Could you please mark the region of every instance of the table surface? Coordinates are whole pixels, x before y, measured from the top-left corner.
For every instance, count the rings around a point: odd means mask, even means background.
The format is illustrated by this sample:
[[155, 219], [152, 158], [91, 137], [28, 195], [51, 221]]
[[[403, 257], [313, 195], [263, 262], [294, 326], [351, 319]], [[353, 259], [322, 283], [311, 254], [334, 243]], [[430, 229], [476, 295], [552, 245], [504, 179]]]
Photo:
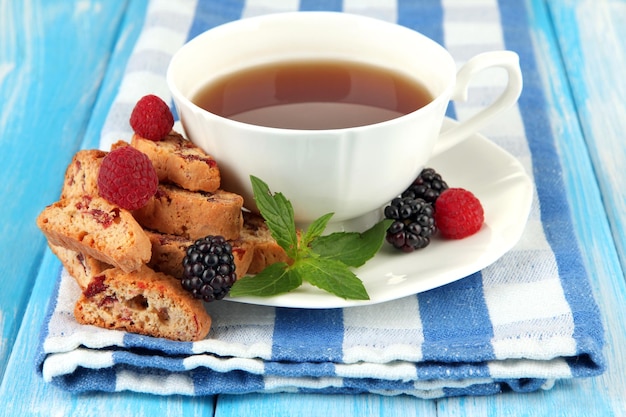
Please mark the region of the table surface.
[[0, 276], [3, 284], [0, 293], [0, 405], [0, 415], [133, 415], [199, 415], [232, 416], [307, 415], [346, 416], [380, 415], [419, 416], [626, 416], [626, 289], [623, 269], [626, 265], [626, 145], [624, 138], [626, 130], [626, 2], [621, 0], [527, 0], [539, 67], [544, 79], [556, 139], [584, 259], [605, 326], [607, 371], [597, 378], [559, 381], [552, 390], [525, 394], [508, 393], [485, 397], [466, 397], [435, 400], [370, 395], [336, 396], [281, 394], [202, 397], [162, 397], [133, 393], [72, 395], [46, 383], [35, 373], [33, 364], [40, 329], [55, 282], [38, 277], [38, 270], [48, 270], [58, 262], [51, 254], [34, 221], [41, 209], [58, 197], [65, 168], [78, 148], [96, 147], [103, 122], [123, 74], [125, 64], [141, 28], [147, 1], [30, 0], [26, 2], [0, 0], [0, 177], [5, 185], [0, 189]]

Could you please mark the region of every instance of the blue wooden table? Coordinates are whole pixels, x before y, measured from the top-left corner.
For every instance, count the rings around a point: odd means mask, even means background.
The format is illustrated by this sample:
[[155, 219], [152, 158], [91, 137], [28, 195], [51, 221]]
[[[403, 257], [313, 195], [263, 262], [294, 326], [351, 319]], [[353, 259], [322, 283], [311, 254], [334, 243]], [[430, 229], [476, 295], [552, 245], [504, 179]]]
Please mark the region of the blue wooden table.
[[357, 416], [371, 415], [426, 416], [622, 416], [626, 415], [626, 290], [623, 270], [626, 265], [626, 88], [626, 2], [619, 0], [527, 0], [539, 67], [551, 110], [553, 131], [558, 145], [583, 256], [605, 326], [607, 371], [600, 377], [560, 382], [551, 390], [525, 394], [508, 393], [486, 397], [464, 397], [439, 400], [418, 400], [410, 397], [296, 395], [288, 394], [202, 397], [162, 397], [132, 393], [73, 395], [46, 383], [36, 374], [33, 366], [41, 324], [55, 283], [37, 272], [58, 266], [58, 261], [48, 250], [34, 220], [41, 209], [59, 196], [64, 169], [78, 148], [96, 147], [104, 120], [124, 71], [125, 64], [140, 31], [146, 10], [146, 1], [31, 0], [26, 2], [5, 0], [0, 2], [0, 174], [4, 186], [0, 187], [0, 326], [3, 334], [0, 343], [0, 415], [86, 416], [91, 415], [198, 415], [235, 416], [306, 415]]

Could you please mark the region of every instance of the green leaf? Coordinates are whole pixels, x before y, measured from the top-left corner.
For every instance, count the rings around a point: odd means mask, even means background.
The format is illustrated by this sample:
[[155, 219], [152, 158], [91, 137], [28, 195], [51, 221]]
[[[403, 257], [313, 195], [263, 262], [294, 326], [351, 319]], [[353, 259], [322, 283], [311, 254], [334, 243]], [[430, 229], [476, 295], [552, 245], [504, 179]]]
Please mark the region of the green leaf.
[[312, 241], [321, 236], [325, 229], [330, 219], [333, 215], [333, 213], [329, 213], [322, 216], [309, 225], [306, 231], [302, 237], [301, 242], [302, 246], [305, 247], [309, 245]]
[[272, 195], [267, 184], [260, 179], [254, 176], [250, 176], [255, 200], [261, 214], [265, 220], [268, 227], [272, 235], [276, 241], [286, 252], [290, 258], [295, 259], [297, 254], [298, 240], [296, 230], [293, 207], [289, 201], [280, 193]]
[[251, 296], [266, 297], [286, 293], [298, 287], [302, 284], [302, 280], [299, 274], [290, 269], [286, 263], [276, 263], [269, 266], [259, 273], [254, 276], [246, 276], [236, 281], [231, 288], [229, 293], [231, 297], [244, 296]]
[[325, 236], [320, 236], [311, 243], [311, 247], [313, 251], [323, 258], [337, 260], [349, 266], [354, 267], [362, 266], [365, 262], [373, 257], [379, 250], [383, 244], [386, 231], [392, 221], [384, 219], [363, 233], [354, 233], [341, 232], [335, 233]]
[[342, 232], [324, 236], [322, 235], [334, 213], [329, 213], [315, 220], [301, 235], [300, 244], [292, 204], [280, 193], [272, 194], [267, 184], [255, 176], [250, 176], [256, 203], [273, 237], [294, 262], [291, 266], [284, 263], [270, 265], [254, 277], [245, 277], [236, 282], [230, 290], [230, 296], [271, 296], [288, 292], [299, 287], [304, 280], [321, 289], [345, 299], [368, 300], [369, 296], [361, 280], [351, 271], [350, 267], [358, 267], [374, 256], [384, 242], [386, 231], [390, 224], [390, 220], [382, 221], [363, 233], [350, 233]]
[[345, 299], [358, 300], [369, 300], [369, 296], [361, 280], [344, 264], [335, 260], [319, 258], [308, 258], [294, 265], [303, 279], [323, 290]]

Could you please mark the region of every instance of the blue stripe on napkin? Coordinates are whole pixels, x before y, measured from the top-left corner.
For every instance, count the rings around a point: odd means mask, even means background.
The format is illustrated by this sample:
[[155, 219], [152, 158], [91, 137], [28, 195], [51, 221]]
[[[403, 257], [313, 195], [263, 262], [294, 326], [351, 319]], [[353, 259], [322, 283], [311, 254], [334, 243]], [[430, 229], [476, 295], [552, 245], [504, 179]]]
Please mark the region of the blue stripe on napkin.
[[277, 308], [274, 329], [272, 352], [272, 360], [279, 361], [318, 362], [322, 361], [331, 362], [340, 362], [343, 356], [342, 348], [344, 331], [342, 309], [318, 310], [304, 310], [284, 308]]
[[[397, 24], [410, 28], [423, 34], [443, 46], [444, 42], [443, 20], [444, 10], [443, 6], [439, 0], [422, 1], [406, 0], [398, 0], [397, 4], [398, 12]], [[446, 116], [451, 118], [456, 119], [453, 102], [447, 107]]]
[[343, 5], [343, 0], [300, 0], [299, 11], [342, 11]]
[[183, 357], [178, 358], [172, 355], [165, 356], [159, 351], [152, 352], [144, 347], [131, 349], [125, 348], [128, 350], [118, 350], [113, 352], [113, 359], [115, 364], [130, 364], [134, 367], [149, 369], [151, 368], [160, 369], [164, 369], [170, 372], [181, 372], [187, 370], [183, 362]]
[[[543, 222], [552, 226], [544, 228], [545, 234], [555, 255], [563, 287], [568, 289], [564, 294], [572, 310], [575, 327], [572, 337], [576, 340], [578, 352], [585, 352], [603, 338], [603, 329], [597, 305], [588, 298], [592, 292], [578, 247], [574, 244], [577, 240], [572, 224], [557, 150], [550, 126], [543, 89], [532, 46], [532, 41], [528, 32], [516, 30], [516, 21], [521, 18], [527, 19], [526, 10], [521, 3], [500, 0], [499, 5], [506, 46], [520, 55], [520, 65], [525, 76], [523, 92], [519, 100], [519, 105], [527, 135], [529, 146], [534, 157], [542, 162], [533, 164], [533, 172], [540, 203], [541, 214]], [[574, 376], [580, 376], [582, 367], [577, 363], [581, 358], [567, 358]], [[601, 363], [596, 365], [602, 367]]]
[[417, 295], [419, 302], [420, 314], [423, 322], [424, 342], [422, 348], [424, 360], [461, 362], [474, 359], [478, 356], [485, 360], [494, 358], [491, 343], [493, 335], [490, 317], [486, 306], [482, 288], [481, 273], [475, 273], [470, 276], [447, 285]]
[[96, 373], [94, 370], [85, 368], [79, 368], [74, 372], [65, 378], [56, 380], [56, 382], [66, 389], [73, 392], [91, 392], [96, 391], [111, 392], [115, 392], [117, 376], [117, 369], [113, 367], [109, 368], [99, 369]]
[[400, 0], [397, 2], [398, 12], [397, 24], [408, 27], [425, 35], [436, 42], [442, 45], [444, 44], [444, 37], [442, 21], [443, 21], [443, 7], [440, 1], [426, 1]]
[[206, 367], [193, 369], [190, 373], [195, 389], [195, 395], [201, 396], [218, 394], [222, 392], [227, 392], [233, 394], [251, 392], [259, 392], [263, 391], [265, 387], [264, 380], [262, 375], [257, 375], [242, 371], [218, 372]]
[[193, 343], [187, 342], [177, 342], [166, 340], [159, 340], [154, 338], [132, 333], [126, 333], [124, 336], [124, 346], [133, 350], [140, 350], [150, 351], [152, 350], [160, 352], [166, 352], [170, 355], [174, 356], [187, 355], [193, 354]]
[[198, 0], [195, 11], [194, 16], [188, 35], [188, 41], [205, 31], [214, 27], [240, 18], [245, 4], [245, 0], [213, 1], [208, 1]]

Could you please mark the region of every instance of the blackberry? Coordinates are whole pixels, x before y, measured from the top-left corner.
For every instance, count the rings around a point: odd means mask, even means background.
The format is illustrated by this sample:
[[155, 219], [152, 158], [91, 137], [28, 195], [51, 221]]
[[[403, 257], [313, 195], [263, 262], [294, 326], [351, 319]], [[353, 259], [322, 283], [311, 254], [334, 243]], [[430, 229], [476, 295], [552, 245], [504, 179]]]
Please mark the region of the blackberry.
[[183, 260], [183, 275], [181, 282], [184, 289], [192, 293], [194, 297], [209, 302], [224, 298], [236, 280], [234, 258], [232, 252], [232, 246], [221, 236], [208, 236], [197, 240], [187, 248], [186, 255]]
[[441, 175], [431, 168], [425, 168], [409, 187], [402, 193], [401, 197], [421, 198], [432, 204], [434, 204], [436, 200], [442, 192], [448, 188], [447, 183], [442, 179]]
[[405, 197], [397, 197], [391, 201], [389, 205], [385, 207], [384, 212], [386, 218], [394, 220], [387, 230], [386, 235], [386, 239], [388, 243], [392, 244], [394, 248], [407, 252], [411, 252], [428, 246], [430, 242], [430, 238], [436, 231], [434, 216], [434, 209], [432, 204], [421, 198]]

